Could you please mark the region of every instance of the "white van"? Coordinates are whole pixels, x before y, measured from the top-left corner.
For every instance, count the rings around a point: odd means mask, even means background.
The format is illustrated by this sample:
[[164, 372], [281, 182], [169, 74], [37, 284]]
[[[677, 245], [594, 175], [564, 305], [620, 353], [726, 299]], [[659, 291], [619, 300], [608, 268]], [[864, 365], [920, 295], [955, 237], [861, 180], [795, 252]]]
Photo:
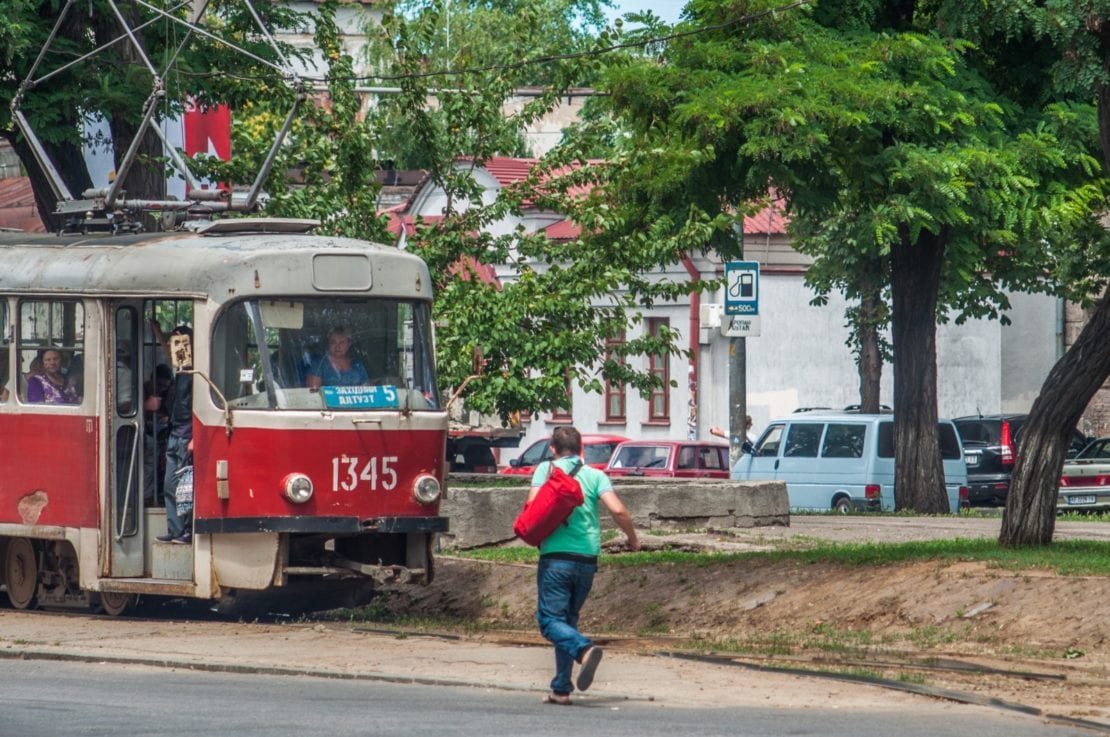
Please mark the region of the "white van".
[[[823, 413], [805, 412], [772, 421], [757, 441], [752, 452], [741, 456], [732, 469], [731, 478], [735, 480], [778, 480], [786, 482], [791, 510], [846, 511], [853, 510], [894, 511], [894, 465], [893, 418], [892, 414]], [[958, 432], [951, 420], [939, 420], [938, 431], [950, 509], [955, 514], [967, 501], [967, 469]]]

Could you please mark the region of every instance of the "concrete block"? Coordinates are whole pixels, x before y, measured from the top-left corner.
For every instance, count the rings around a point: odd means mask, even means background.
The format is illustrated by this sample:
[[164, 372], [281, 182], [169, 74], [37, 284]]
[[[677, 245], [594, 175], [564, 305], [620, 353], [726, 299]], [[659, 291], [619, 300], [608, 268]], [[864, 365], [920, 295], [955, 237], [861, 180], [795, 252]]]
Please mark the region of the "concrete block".
[[[661, 528], [706, 527], [717, 529], [779, 525], [789, 526], [789, 506], [785, 484], [778, 482], [753, 482], [686, 479], [618, 479], [614, 487], [631, 514], [637, 527], [643, 529]], [[450, 518], [450, 532], [440, 537], [443, 547], [468, 548], [498, 544], [513, 540], [512, 525], [527, 496], [527, 480], [523, 479], [520, 486], [504, 487], [450, 486], [441, 505], [441, 513]], [[602, 528], [609, 529], [613, 526], [606, 512], [601, 510]]]

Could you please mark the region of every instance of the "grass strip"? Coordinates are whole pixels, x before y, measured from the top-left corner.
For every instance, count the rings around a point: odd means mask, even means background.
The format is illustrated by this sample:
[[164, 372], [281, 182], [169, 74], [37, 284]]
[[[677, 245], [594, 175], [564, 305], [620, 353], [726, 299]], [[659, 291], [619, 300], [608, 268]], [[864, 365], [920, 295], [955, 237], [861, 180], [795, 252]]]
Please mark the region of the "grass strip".
[[[926, 560], [948, 560], [954, 562], [983, 562], [1014, 572], [1044, 570], [1067, 576], [1110, 576], [1110, 542], [1086, 540], [1060, 540], [1046, 546], [1016, 549], [1004, 548], [994, 539], [956, 539], [894, 543], [839, 543], [817, 542], [805, 549], [717, 553], [661, 550], [601, 555], [600, 565], [630, 567], [660, 565], [708, 566], [738, 561], [791, 562], [798, 564], [833, 563], [851, 567], [877, 566]], [[497, 562], [532, 563], [538, 561], [538, 552], [535, 548], [511, 547], [507, 548], [487, 548], [455, 552], [456, 556]]]

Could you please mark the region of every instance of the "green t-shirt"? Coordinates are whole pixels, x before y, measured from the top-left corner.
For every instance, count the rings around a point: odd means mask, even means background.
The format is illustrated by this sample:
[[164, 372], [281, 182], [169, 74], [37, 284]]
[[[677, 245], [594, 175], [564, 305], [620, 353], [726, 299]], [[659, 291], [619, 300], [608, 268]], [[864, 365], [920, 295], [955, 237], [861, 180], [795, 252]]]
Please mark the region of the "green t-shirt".
[[[557, 552], [570, 553], [587, 556], [596, 556], [600, 554], [601, 544], [599, 513], [599, 500], [601, 495], [612, 490], [611, 482], [605, 473], [584, 464], [574, 477], [579, 482], [584, 498], [584, 503], [573, 510], [565, 523], [561, 525], [547, 538], [542, 542], [539, 549], [541, 554]], [[538, 465], [531, 480], [531, 487], [541, 486], [550, 475], [550, 462]], [[568, 456], [554, 461], [563, 471], [569, 473], [581, 459], [577, 456]]]

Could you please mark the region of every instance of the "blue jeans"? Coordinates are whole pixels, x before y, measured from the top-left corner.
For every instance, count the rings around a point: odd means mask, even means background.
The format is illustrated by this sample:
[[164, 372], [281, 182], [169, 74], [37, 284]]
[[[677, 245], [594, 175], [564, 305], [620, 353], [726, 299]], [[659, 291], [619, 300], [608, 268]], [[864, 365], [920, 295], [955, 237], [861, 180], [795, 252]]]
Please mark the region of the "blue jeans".
[[177, 470], [190, 464], [188, 446], [190, 439], [171, 435], [168, 439], [166, 445], [166, 463], [163, 489], [167, 520], [167, 533], [174, 537], [180, 537], [187, 532], [191, 532], [192, 515], [181, 516], [177, 513], [175, 496], [174, 492], [178, 479], [175, 475]]
[[596, 570], [596, 565], [582, 562], [541, 558], [537, 570], [537, 619], [542, 635], [555, 646], [556, 675], [551, 682], [551, 691], [557, 694], [570, 694], [573, 689], [571, 674], [573, 666], [580, 652], [592, 644], [591, 640], [581, 634], [577, 629], [580, 609], [588, 597]]

